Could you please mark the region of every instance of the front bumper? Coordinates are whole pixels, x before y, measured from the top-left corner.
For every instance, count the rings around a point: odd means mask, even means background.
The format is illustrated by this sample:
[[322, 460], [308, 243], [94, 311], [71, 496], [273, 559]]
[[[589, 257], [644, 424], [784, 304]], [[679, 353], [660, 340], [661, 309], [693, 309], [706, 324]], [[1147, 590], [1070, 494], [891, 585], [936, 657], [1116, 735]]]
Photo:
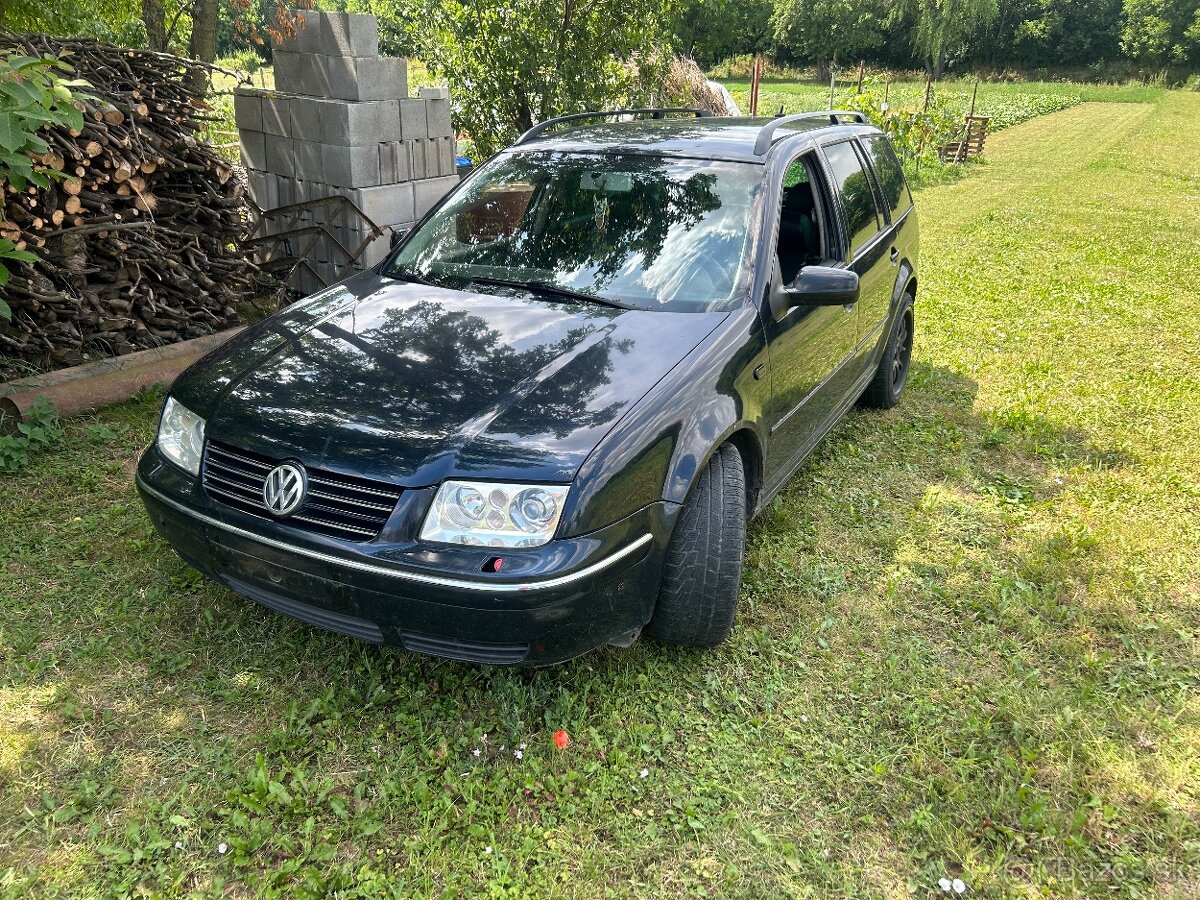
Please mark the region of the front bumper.
[[[248, 599], [311, 624], [373, 642], [397, 645], [431, 655], [488, 664], [538, 666], [560, 662], [627, 636], [649, 621], [660, 580], [663, 556], [677, 506], [660, 502], [596, 532], [529, 550], [470, 548], [431, 548], [412, 541], [355, 543], [322, 537], [213, 503], [196, 482], [165, 461], [152, 446], [141, 459], [135, 483], [156, 529], [188, 563]], [[497, 554], [505, 556], [504, 570], [496, 574], [481, 572], [483, 561]]]

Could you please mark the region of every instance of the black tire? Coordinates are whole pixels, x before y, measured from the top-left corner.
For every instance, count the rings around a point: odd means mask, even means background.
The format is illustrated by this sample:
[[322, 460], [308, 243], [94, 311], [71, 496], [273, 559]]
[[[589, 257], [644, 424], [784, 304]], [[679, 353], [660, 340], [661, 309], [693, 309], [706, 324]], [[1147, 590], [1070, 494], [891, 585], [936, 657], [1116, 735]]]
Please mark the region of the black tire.
[[655, 611], [646, 632], [659, 642], [693, 646], [716, 646], [727, 638], [733, 623], [742, 577], [746, 527], [746, 493], [744, 469], [739, 451], [731, 444], [725, 444], [714, 454], [687, 499], [671, 538]]
[[911, 365], [914, 327], [914, 299], [907, 291], [901, 299], [884, 352], [874, 376], [861, 396], [860, 403], [865, 406], [880, 409], [890, 409], [898, 403], [907, 380]]

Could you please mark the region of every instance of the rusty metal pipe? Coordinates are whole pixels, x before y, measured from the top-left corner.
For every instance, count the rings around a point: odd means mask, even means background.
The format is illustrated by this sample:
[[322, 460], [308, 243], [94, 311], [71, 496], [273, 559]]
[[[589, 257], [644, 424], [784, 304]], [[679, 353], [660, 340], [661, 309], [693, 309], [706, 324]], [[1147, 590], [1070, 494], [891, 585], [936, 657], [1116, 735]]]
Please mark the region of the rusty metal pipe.
[[129, 399], [139, 391], [159, 383], [169, 386], [178, 374], [202, 356], [242, 330], [240, 326], [211, 335], [16, 380], [0, 384], [0, 419], [11, 425], [21, 420], [38, 398], [43, 397], [53, 402], [59, 415], [69, 417]]

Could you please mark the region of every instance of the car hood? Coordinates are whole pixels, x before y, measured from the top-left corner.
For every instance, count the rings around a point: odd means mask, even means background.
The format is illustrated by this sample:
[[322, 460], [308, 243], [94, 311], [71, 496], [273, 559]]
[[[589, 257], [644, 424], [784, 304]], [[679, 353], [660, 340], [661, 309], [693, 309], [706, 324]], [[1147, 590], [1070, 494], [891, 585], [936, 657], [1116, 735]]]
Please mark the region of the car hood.
[[267, 320], [233, 339], [180, 377], [171, 393], [208, 419], [207, 434], [213, 439], [281, 458], [296, 458], [310, 466], [415, 486], [433, 484], [449, 476], [569, 481], [592, 449], [624, 413], [725, 318], [728, 313], [686, 313], [616, 309], [580, 301], [472, 293], [391, 280], [367, 272]]

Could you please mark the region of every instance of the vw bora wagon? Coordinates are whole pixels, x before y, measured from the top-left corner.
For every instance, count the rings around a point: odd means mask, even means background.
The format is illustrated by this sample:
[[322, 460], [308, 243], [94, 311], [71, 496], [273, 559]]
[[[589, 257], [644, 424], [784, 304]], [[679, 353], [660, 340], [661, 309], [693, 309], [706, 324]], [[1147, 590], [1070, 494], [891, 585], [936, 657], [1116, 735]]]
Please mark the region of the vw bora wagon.
[[741, 582], [746, 526], [854, 403], [890, 408], [904, 389], [912, 349], [919, 235], [911, 196], [888, 138], [854, 113], [820, 112], [774, 118], [712, 118], [691, 110], [629, 110], [567, 117], [541, 124], [467, 178], [403, 238], [385, 263], [304, 300], [247, 329], [180, 375], [165, 402], [157, 439], [140, 460], [136, 483], [156, 527], [186, 561], [248, 599], [317, 626], [442, 657], [496, 664], [544, 666], [607, 644], [627, 646], [643, 631], [663, 642], [709, 646], [724, 641], [732, 625]]

